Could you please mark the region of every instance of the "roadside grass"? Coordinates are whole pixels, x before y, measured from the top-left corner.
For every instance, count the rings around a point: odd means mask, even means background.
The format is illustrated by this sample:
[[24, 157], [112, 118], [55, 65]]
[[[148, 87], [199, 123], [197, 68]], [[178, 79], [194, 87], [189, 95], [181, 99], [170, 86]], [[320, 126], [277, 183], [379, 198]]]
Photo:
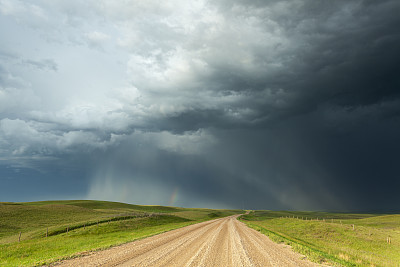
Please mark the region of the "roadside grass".
[[100, 224], [99, 226], [93, 225], [85, 229], [81, 228], [53, 236], [45, 238], [37, 238], [15, 243], [6, 244], [0, 246], [0, 266], [27, 266], [48, 264], [58, 260], [71, 257], [75, 254], [84, 251], [90, 251], [103, 249], [145, 237], [181, 227], [191, 224], [191, 222], [179, 217], [166, 215], [151, 217], [139, 218]]
[[[241, 220], [249, 226], [267, 235], [276, 242], [282, 242], [291, 245], [293, 249], [307, 256], [310, 260], [320, 263], [329, 263], [333, 265], [344, 266], [400, 266], [400, 215], [358, 214], [340, 213], [265, 211], [255, 211], [247, 215], [241, 216]], [[387, 237], [391, 237], [391, 244], [387, 243]]]
[[[95, 201], [51, 201], [24, 203], [0, 203], [0, 266], [34, 266], [48, 264], [64, 259], [78, 256], [85, 252], [105, 249], [114, 246], [199, 222], [229, 215], [243, 213], [238, 210], [234, 211], [202, 209], [190, 209], [156, 206], [141, 206], [115, 202]], [[21, 231], [21, 242], [17, 241]], [[45, 236], [48, 228], [48, 237]]]

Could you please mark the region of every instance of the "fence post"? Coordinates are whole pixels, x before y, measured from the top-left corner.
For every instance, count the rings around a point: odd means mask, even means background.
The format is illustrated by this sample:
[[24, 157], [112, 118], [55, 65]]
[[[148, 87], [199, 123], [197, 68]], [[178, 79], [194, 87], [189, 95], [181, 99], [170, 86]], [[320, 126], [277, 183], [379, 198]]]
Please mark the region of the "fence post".
[[19, 232], [19, 235], [18, 242], [20, 242], [21, 236], [21, 232]]
[[46, 235], [46, 239], [48, 236], [48, 228], [47, 226]]

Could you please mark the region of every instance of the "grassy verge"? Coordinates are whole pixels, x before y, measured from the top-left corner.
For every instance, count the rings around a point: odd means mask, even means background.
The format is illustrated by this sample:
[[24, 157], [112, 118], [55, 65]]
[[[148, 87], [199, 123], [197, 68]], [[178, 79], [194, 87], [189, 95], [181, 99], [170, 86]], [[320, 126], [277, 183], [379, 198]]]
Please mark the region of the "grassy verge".
[[[241, 217], [241, 220], [249, 226], [267, 235], [273, 240], [277, 242], [283, 242], [292, 246], [294, 250], [299, 252], [306, 256], [313, 261], [321, 263], [328, 263], [339, 266], [400, 266], [400, 215], [351, 214], [343, 213], [284, 212], [266, 211], [257, 211]], [[387, 243], [387, 237], [391, 237], [391, 244]]]
[[[78, 256], [85, 252], [105, 249], [114, 246], [199, 222], [242, 212], [238, 211], [198, 209], [189, 209], [155, 206], [141, 206], [122, 203], [95, 201], [54, 201], [50, 202], [18, 203], [0, 203], [0, 266], [34, 266], [48, 264], [64, 259]], [[17, 241], [21, 231], [21, 242]]]

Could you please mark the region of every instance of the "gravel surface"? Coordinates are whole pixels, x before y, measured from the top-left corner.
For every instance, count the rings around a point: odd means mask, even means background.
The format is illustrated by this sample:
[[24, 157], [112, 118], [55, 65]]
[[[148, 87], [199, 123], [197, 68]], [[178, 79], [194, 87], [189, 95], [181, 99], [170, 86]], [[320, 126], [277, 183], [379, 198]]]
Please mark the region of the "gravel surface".
[[57, 266], [172, 266], [293, 266], [321, 266], [305, 260], [303, 256], [292, 251], [290, 247], [272, 242], [268, 237], [248, 227], [236, 219], [238, 215], [228, 217], [205, 222], [178, 229], [99, 252], [95, 252], [83, 257], [61, 262]]

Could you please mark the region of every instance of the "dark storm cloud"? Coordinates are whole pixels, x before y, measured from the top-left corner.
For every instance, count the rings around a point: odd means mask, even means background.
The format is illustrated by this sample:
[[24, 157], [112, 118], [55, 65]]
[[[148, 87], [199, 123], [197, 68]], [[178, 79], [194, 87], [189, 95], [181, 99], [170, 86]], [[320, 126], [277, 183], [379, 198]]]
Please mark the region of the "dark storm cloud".
[[[222, 145], [216, 152], [216, 162], [230, 170], [238, 168], [237, 173], [247, 172], [266, 183], [264, 189], [272, 188], [277, 193], [276, 200], [286, 194], [286, 200], [279, 200], [282, 206], [288, 208], [296, 202], [302, 207], [376, 210], [383, 209], [397, 209], [398, 200], [394, 189], [400, 186], [397, 177], [400, 171], [396, 164], [399, 148], [400, 116], [400, 66], [400, 50], [399, 17], [400, 5], [395, 1], [373, 2], [345, 2], [329, 3], [305, 2], [291, 13], [290, 17], [277, 14], [274, 18], [287, 34], [298, 40], [299, 46], [294, 47], [281, 69], [271, 77], [265, 70], [265, 78], [254, 77], [253, 73], [240, 72], [229, 67], [217, 69], [209, 81], [209, 86], [225, 92], [242, 92], [244, 100], [223, 109], [189, 112], [166, 120], [166, 129], [192, 130], [209, 127], [227, 129], [221, 132]], [[246, 107], [254, 111], [246, 118], [230, 120], [228, 109], [235, 111]], [[252, 51], [261, 63], [268, 55], [261, 49]], [[233, 129], [248, 129], [236, 138]], [[223, 11], [228, 14], [232, 11], [224, 5]], [[271, 94], [264, 94], [260, 99], [260, 91], [266, 91]], [[252, 195], [253, 188], [243, 195]], [[248, 7], [247, 3], [242, 3], [243, 7]], [[291, 188], [296, 188], [291, 195]], [[230, 1], [229, 8], [234, 6]], [[271, 101], [271, 96], [277, 98]], [[254, 184], [254, 180], [247, 183]], [[235, 183], [233, 176], [231, 182]]]
[[[397, 15], [400, 10], [399, 5], [396, 1], [372, 2], [352, 1], [318, 2], [304, 1], [299, 5], [293, 4], [296, 9], [281, 14], [277, 13], [267, 19], [273, 20], [280, 26], [284, 36], [288, 37], [295, 45], [283, 51], [286, 53], [274, 59], [283, 65], [270, 76], [270, 70], [261, 66], [268, 63], [270, 51], [261, 45], [249, 51], [255, 58], [255, 65], [259, 73], [246, 72], [238, 65], [216, 65], [215, 70], [206, 82], [205, 87], [224, 92], [228, 95], [236, 91], [243, 99], [230, 106], [221, 105], [214, 110], [205, 111], [199, 114], [192, 112], [182, 114], [182, 125], [188, 125], [188, 121], [198, 124], [203, 119], [207, 125], [214, 118], [219, 125], [226, 125], [222, 121], [229, 122], [228, 118], [221, 119], [221, 113], [247, 108], [254, 111], [249, 118], [255, 121], [294, 116], [315, 111], [322, 105], [341, 107], [347, 110], [361, 106], [374, 109], [374, 113], [379, 112], [373, 105], [399, 98], [399, 70], [400, 50], [396, 48], [400, 42], [400, 35], [398, 31], [400, 20]], [[266, 16], [267, 11], [257, 13], [257, 9], [266, 10], [271, 6], [286, 2], [282, 1], [253, 4], [230, 1], [220, 9], [227, 16], [234, 16], [246, 10], [241, 19], [251, 15], [261, 20]], [[174, 117], [171, 122], [178, 121], [181, 117]], [[247, 117], [243, 122], [246, 126], [249, 121]]]
[[[400, 33], [400, 4], [396, 1], [233, 1], [159, 3], [151, 1], [122, 3], [104, 0], [101, 4], [86, 2], [94, 7], [88, 14], [75, 3], [49, 6], [0, 1], [0, 12], [9, 27], [0, 28], [3, 35], [10, 37], [0, 49], [0, 151], [3, 177], [10, 177], [6, 185], [12, 186], [12, 179], [28, 179], [30, 168], [34, 177], [40, 176], [55, 187], [63, 179], [50, 177], [80, 177], [80, 192], [88, 192], [84, 197], [109, 199], [148, 204], [168, 204], [169, 197], [175, 189], [179, 191], [177, 205], [250, 208], [295, 209], [387, 210], [397, 209], [400, 200], [396, 193], [400, 170], [396, 163], [399, 156], [400, 116]], [[24, 43], [24, 38], [32, 39], [32, 45], [19, 48], [15, 44]], [[9, 28], [22, 32], [16, 37], [10, 34]], [[10, 165], [21, 171], [14, 175]]]

